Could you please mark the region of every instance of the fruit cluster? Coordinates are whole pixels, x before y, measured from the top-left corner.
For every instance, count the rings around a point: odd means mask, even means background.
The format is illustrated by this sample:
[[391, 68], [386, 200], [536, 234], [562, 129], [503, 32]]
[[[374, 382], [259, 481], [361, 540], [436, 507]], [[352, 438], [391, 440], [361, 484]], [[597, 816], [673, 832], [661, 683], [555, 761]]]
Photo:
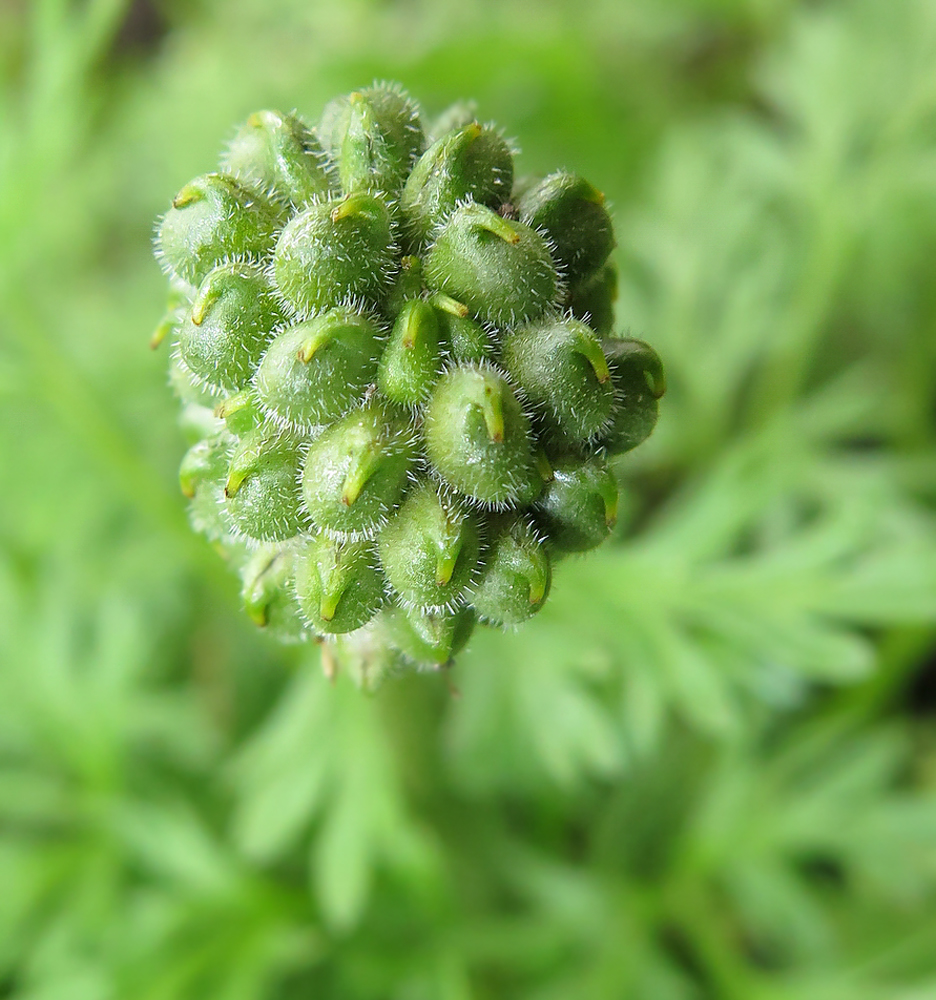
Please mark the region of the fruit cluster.
[[611, 338], [615, 282], [612, 223], [600, 192], [572, 172], [514, 181], [514, 152], [496, 128], [478, 122], [470, 108], [456, 105], [425, 133], [418, 106], [398, 87], [379, 85], [331, 101], [316, 127], [289, 113], [258, 111], [235, 134], [217, 172], [200, 176], [181, 188], [158, 225], [157, 254], [171, 281], [170, 304], [153, 340], [172, 339], [171, 381], [183, 403], [183, 422], [197, 440], [182, 461], [180, 478], [194, 527], [216, 542], [242, 575], [245, 610], [258, 624], [286, 639], [353, 637], [361, 647], [422, 666], [448, 664], [479, 623], [515, 627], [540, 610], [550, 590], [552, 564], [561, 554], [589, 549], [605, 540], [615, 523], [618, 487], [607, 460], [638, 445], [653, 429], [664, 384], [660, 359], [643, 341]]

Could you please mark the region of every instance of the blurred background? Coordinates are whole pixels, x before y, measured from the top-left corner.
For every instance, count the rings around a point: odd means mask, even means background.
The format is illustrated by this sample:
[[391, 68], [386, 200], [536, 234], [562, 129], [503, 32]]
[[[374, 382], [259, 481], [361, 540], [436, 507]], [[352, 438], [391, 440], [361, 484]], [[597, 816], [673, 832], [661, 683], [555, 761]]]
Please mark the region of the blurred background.
[[[0, 0], [0, 998], [35, 1000], [925, 1000], [936, 997], [936, 7], [930, 0], [348, 0]], [[165, 281], [151, 254], [152, 223], [184, 181], [213, 167], [234, 126], [259, 107], [296, 108], [314, 120], [329, 98], [379, 78], [400, 80], [432, 116], [462, 97], [518, 139], [521, 174], [573, 168], [609, 195], [618, 228], [618, 328], [651, 341], [666, 361], [670, 388], [654, 438], [619, 464], [625, 511], [613, 542], [559, 568], [548, 608], [518, 633], [478, 635], [451, 675], [394, 679], [373, 696], [323, 680], [315, 648], [282, 648], [256, 631], [240, 609], [237, 580], [188, 525], [175, 473], [184, 448], [162, 354], [146, 346], [164, 305]]]

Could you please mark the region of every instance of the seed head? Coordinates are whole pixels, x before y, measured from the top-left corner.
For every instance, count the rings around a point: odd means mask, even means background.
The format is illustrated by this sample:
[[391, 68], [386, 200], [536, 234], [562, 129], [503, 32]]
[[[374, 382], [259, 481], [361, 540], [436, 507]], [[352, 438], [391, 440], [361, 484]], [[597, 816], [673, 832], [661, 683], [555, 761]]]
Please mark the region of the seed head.
[[515, 628], [539, 612], [549, 596], [555, 560], [604, 542], [616, 522], [618, 487], [609, 459], [638, 445], [653, 430], [666, 381], [659, 358], [647, 343], [613, 337], [616, 279], [613, 226], [604, 198], [594, 186], [569, 171], [515, 180], [515, 149], [495, 126], [480, 123], [473, 105], [457, 104], [436, 119], [426, 138], [418, 105], [397, 86], [378, 83], [330, 102], [318, 124], [274, 109], [257, 111], [238, 127], [216, 171], [184, 184], [159, 222], [156, 251], [170, 281], [168, 301], [150, 345], [170, 344], [170, 383], [182, 403], [182, 424], [195, 442], [182, 461], [179, 478], [193, 527], [211, 540], [241, 577], [243, 606], [254, 624], [285, 642], [319, 638], [329, 665], [342, 661], [370, 686], [402, 664], [435, 670], [450, 665], [478, 625]]

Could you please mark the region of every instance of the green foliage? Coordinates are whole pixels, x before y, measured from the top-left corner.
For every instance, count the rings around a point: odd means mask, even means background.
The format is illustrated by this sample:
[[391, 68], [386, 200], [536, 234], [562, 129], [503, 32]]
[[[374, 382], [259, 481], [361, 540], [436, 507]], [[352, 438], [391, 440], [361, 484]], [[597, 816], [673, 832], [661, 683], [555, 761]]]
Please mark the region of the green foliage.
[[[160, 6], [168, 32], [145, 46], [134, 42], [121, 0], [0, 6], [0, 663], [0, 995], [18, 1000], [304, 1000], [308, 996], [351, 1000], [916, 1000], [936, 994], [936, 752], [930, 663], [936, 634], [936, 294], [931, 277], [936, 234], [936, 18], [928, 1], [559, 3], [510, 2], [312, 5], [292, 1]], [[438, 111], [467, 94], [524, 138], [521, 171], [542, 176], [559, 161], [606, 183], [619, 246], [616, 314], [667, 359], [668, 394], [651, 441], [611, 463], [620, 494], [614, 538], [589, 559], [563, 558], [545, 609], [517, 631], [476, 633], [452, 675], [388, 681], [372, 698], [320, 672], [318, 651], [268, 642], [237, 607], [236, 582], [208, 543], [192, 536], [175, 483], [181, 456], [204, 432], [193, 409], [179, 434], [161, 363], [145, 346], [165, 296], [151, 257], [149, 219], [231, 139], [210, 123], [243, 120], [254, 106], [322, 106], [329, 96], [371, 77], [400, 77]], [[270, 164], [297, 207], [320, 189], [314, 152], [288, 117], [259, 122], [286, 152]], [[205, 451], [186, 465], [203, 517], [212, 515], [215, 456]], [[270, 616], [265, 579], [283, 568], [251, 557], [249, 613]], [[381, 109], [335, 109], [334, 136], [364, 155], [353, 130]], [[426, 620], [393, 624], [427, 646], [458, 642]], [[576, 298], [609, 310], [614, 274]], [[485, 340], [461, 330], [466, 363], [483, 364]], [[256, 414], [228, 400], [227, 422], [248, 428]], [[349, 342], [349, 365], [371, 365], [369, 351]], [[441, 188], [409, 192], [414, 202], [449, 197]], [[394, 159], [384, 148], [384, 184], [395, 184]], [[440, 327], [457, 319], [435, 302]]]

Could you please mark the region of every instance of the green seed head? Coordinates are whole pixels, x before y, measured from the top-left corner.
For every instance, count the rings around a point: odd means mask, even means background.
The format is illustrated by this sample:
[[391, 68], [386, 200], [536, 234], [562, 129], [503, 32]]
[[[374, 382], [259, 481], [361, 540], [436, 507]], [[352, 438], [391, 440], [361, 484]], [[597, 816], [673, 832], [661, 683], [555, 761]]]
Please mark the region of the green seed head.
[[199, 285], [212, 268], [226, 259], [239, 258], [261, 259], [268, 255], [276, 240], [276, 234], [283, 221], [280, 211], [255, 189], [226, 174], [212, 173], [195, 179], [184, 186], [173, 199], [171, 207], [160, 223], [157, 239], [157, 254], [172, 274], [191, 285]]
[[295, 584], [299, 606], [309, 626], [315, 633], [324, 635], [346, 633], [362, 627], [372, 619], [385, 600], [385, 586], [373, 545], [363, 541], [338, 541], [322, 533], [309, 538], [296, 555]]
[[431, 144], [449, 134], [477, 121], [477, 107], [474, 101], [456, 101], [442, 112], [437, 118], [433, 120], [427, 132], [427, 141]]
[[455, 209], [425, 256], [424, 269], [428, 288], [440, 291], [465, 304], [476, 319], [501, 327], [510, 327], [538, 317], [557, 299], [558, 279], [546, 240], [540, 233], [526, 225], [504, 218], [485, 206], [470, 202]]
[[426, 455], [441, 480], [456, 491], [486, 506], [500, 508], [529, 503], [542, 485], [534, 464], [530, 423], [505, 377], [492, 367], [463, 365], [450, 369], [440, 379], [425, 408], [423, 429]]
[[246, 184], [253, 184], [280, 200], [301, 207], [315, 200], [329, 195], [331, 188], [325, 154], [314, 133], [295, 116], [271, 110], [263, 110], [251, 114], [235, 135], [223, 159], [224, 169]]
[[371, 318], [348, 307], [337, 307], [317, 317], [295, 325], [278, 334], [270, 344], [255, 374], [253, 386], [258, 403], [275, 422], [284, 428], [304, 433], [335, 420], [361, 401], [365, 389], [374, 379], [382, 346], [380, 330]]
[[258, 541], [273, 541], [291, 538], [299, 532], [302, 520], [297, 485], [299, 454], [296, 441], [287, 435], [273, 435], [261, 428], [245, 436], [233, 452], [224, 489], [227, 513], [236, 534]]
[[435, 141], [418, 160], [408, 178], [401, 196], [401, 211], [404, 225], [411, 244], [417, 248], [427, 242], [431, 234], [442, 225], [458, 204], [469, 200], [495, 209], [509, 200], [513, 179], [513, 155], [505, 140], [493, 129], [471, 122]]
[[421, 299], [412, 299], [405, 302], [397, 317], [380, 361], [377, 383], [379, 389], [389, 400], [403, 406], [414, 407], [424, 401], [441, 373], [442, 363], [439, 326], [433, 306]]
[[542, 176], [534, 175], [522, 175], [515, 179], [511, 200], [515, 208], [528, 191], [540, 184], [543, 180]]
[[615, 398], [615, 405], [612, 421], [599, 440], [611, 455], [621, 454], [631, 450], [643, 442], [654, 429], [658, 415], [659, 400], [665, 392], [665, 373], [660, 358], [650, 345], [636, 339], [610, 339], [603, 342], [605, 353], [608, 358]]
[[470, 598], [471, 604], [483, 621], [500, 626], [519, 625], [541, 609], [548, 595], [551, 583], [551, 571], [550, 560], [542, 540], [527, 519], [512, 517], [495, 527], [486, 557], [483, 574], [474, 589]]
[[257, 430], [266, 423], [266, 416], [259, 406], [252, 390], [246, 389], [229, 396], [216, 405], [213, 411], [214, 419], [223, 420], [227, 429], [232, 435], [241, 438], [253, 431]]
[[546, 486], [534, 509], [537, 523], [546, 535], [550, 548], [558, 552], [577, 552], [594, 548], [608, 537], [617, 520], [618, 494], [617, 483], [605, 460], [597, 455], [584, 460], [568, 458], [555, 463], [552, 468], [553, 478]]
[[247, 385], [270, 339], [273, 328], [282, 321], [282, 310], [264, 271], [254, 264], [235, 262], [218, 265], [209, 272], [199, 287], [190, 310], [178, 329], [177, 351], [188, 371], [208, 389], [220, 392], [240, 390]]
[[475, 626], [475, 615], [473, 609], [466, 607], [453, 612], [448, 611], [436, 612], [413, 609], [398, 608], [389, 616], [388, 627], [392, 640], [405, 657], [418, 665], [438, 668], [450, 665], [453, 658], [466, 644]]
[[387, 304], [387, 312], [389, 316], [396, 317], [407, 301], [421, 297], [424, 290], [423, 282], [422, 265], [421, 259], [413, 255], [404, 255], [400, 261], [400, 268], [388, 297]]
[[598, 334], [604, 336], [610, 334], [614, 324], [614, 308], [617, 297], [617, 270], [613, 263], [609, 262], [592, 277], [572, 286], [569, 291], [568, 304], [574, 317], [586, 323]]
[[176, 350], [169, 361], [168, 383], [185, 408], [194, 407], [213, 409], [216, 403], [216, 392], [196, 378], [182, 360]]
[[189, 502], [189, 515], [193, 528], [213, 541], [224, 538], [230, 534], [230, 527], [224, 512], [224, 486], [235, 440], [225, 432], [207, 437], [193, 445], [183, 458], [179, 472], [180, 489]]
[[451, 610], [462, 604], [479, 564], [480, 546], [478, 518], [451, 498], [441, 496], [432, 483], [422, 483], [411, 492], [400, 508], [380, 532], [378, 546], [382, 566], [391, 585], [403, 604], [429, 611]]
[[276, 286], [283, 299], [297, 315], [308, 316], [325, 309], [356, 300], [377, 304], [389, 286], [396, 270], [396, 258], [391, 232], [389, 211], [383, 201], [369, 194], [351, 194], [341, 201], [328, 201], [313, 205], [293, 218], [283, 230], [276, 244], [273, 261], [273, 273]]
[[378, 192], [394, 198], [399, 193], [416, 159], [424, 149], [424, 137], [417, 105], [399, 88], [379, 85], [355, 92], [339, 101], [326, 112], [322, 130], [333, 159], [337, 164], [342, 190], [346, 193], [365, 191]]
[[550, 314], [545, 320], [523, 327], [508, 334], [503, 343], [502, 364], [522, 391], [525, 399], [538, 415], [547, 434], [554, 440], [571, 443], [582, 442], [598, 432], [608, 423], [612, 412], [613, 393], [609, 368], [597, 335], [581, 321]]
[[514, 180], [514, 154], [496, 127], [480, 125], [473, 105], [457, 104], [435, 121], [427, 143], [416, 103], [395, 86], [377, 85], [331, 101], [316, 128], [295, 114], [258, 110], [237, 131], [216, 172], [185, 185], [160, 223], [157, 252], [169, 275], [170, 296], [150, 344], [171, 343], [170, 382], [182, 401], [182, 425], [193, 445], [179, 472], [194, 528], [207, 536], [241, 577], [243, 604], [253, 622], [284, 641], [327, 640], [322, 655], [370, 686], [405, 663], [434, 668], [449, 664], [477, 626], [515, 627], [538, 612], [550, 592], [552, 560], [600, 544], [615, 523], [617, 488], [607, 457], [634, 447], [652, 430], [664, 384], [659, 357], [643, 342], [611, 339], [616, 271], [608, 256], [615, 243], [607, 210], [597, 190], [571, 172]]
[[586, 181], [574, 174], [558, 171], [524, 191], [516, 202], [522, 221], [548, 234], [553, 250], [554, 259], [564, 277], [570, 284], [582, 281], [590, 277], [604, 264], [615, 245], [612, 223], [604, 203], [604, 196]]
[[393, 412], [387, 404], [375, 402], [351, 412], [331, 425], [308, 447], [302, 475], [302, 497], [305, 510], [314, 525], [335, 535], [348, 538], [373, 537], [400, 500], [409, 480], [416, 457], [416, 448], [411, 429], [405, 419]]
[[192, 291], [191, 286], [176, 279], [170, 279], [170, 289], [167, 298], [166, 311], [153, 332], [150, 342], [150, 348], [154, 350], [159, 348], [164, 341], [174, 337], [192, 303]]
[[468, 307], [443, 293], [435, 293], [429, 300], [435, 310], [442, 342], [453, 360], [460, 363], [478, 363], [495, 360], [496, 349], [491, 336], [487, 330], [470, 317]]
[[247, 561], [241, 569], [242, 589], [242, 598], [246, 612], [254, 624], [285, 642], [298, 642], [306, 639], [306, 630], [295, 595], [294, 578], [296, 553], [294, 547], [265, 543]]
[[222, 429], [211, 408], [194, 403], [188, 403], [183, 405], [179, 414], [179, 426], [187, 440], [197, 442], [216, 434]]

